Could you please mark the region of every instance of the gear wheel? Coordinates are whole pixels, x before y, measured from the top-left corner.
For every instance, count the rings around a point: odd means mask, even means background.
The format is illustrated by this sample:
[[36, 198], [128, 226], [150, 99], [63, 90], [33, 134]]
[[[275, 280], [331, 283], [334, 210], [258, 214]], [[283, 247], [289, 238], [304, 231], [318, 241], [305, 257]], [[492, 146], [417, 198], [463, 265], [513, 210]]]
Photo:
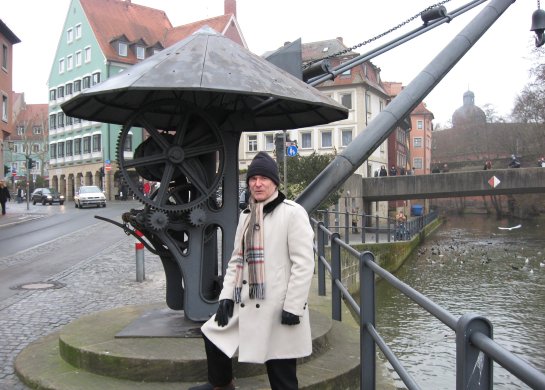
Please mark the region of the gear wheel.
[[169, 220], [168, 216], [165, 212], [156, 210], [151, 210], [147, 215], [147, 224], [152, 230], [158, 231], [165, 230], [169, 224]]
[[[222, 136], [214, 120], [210, 115], [186, 102], [175, 99], [170, 99], [149, 104], [140, 109], [123, 127], [119, 135], [117, 146], [117, 157], [122, 175], [136, 197], [143, 203], [154, 209], [169, 212], [187, 211], [202, 204], [214, 195], [222, 180], [224, 172], [226, 151]], [[143, 127], [150, 136], [136, 148], [132, 158], [125, 155], [124, 146], [131, 140], [131, 131], [133, 127], [138, 128]], [[138, 176], [148, 180], [160, 182], [160, 186], [154, 197], [145, 197], [138, 183]], [[158, 129], [151, 123], [156, 115], [171, 115], [173, 126], [167, 129]], [[180, 192], [180, 186], [185, 189]], [[138, 175], [134, 175], [133, 168]]]
[[188, 215], [189, 222], [192, 226], [197, 227], [202, 226], [206, 221], [206, 213], [204, 209], [200, 207], [195, 208], [189, 212], [189, 217]]

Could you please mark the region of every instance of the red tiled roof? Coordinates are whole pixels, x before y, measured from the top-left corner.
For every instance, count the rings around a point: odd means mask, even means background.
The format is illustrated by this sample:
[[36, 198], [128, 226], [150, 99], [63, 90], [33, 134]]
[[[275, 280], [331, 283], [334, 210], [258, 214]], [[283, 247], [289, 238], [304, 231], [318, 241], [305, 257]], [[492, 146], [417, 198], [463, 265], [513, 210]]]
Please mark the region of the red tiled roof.
[[118, 55], [115, 47], [110, 44], [113, 38], [125, 35], [130, 43], [142, 39], [149, 45], [164, 41], [166, 33], [172, 26], [165, 12], [152, 8], [135, 4], [129, 1], [111, 0], [79, 0], [104, 54], [110, 60], [129, 63], [136, 63], [135, 55], [130, 50], [127, 57], [122, 57]]
[[197, 31], [202, 27], [207, 26], [211, 28], [221, 34], [223, 34], [228, 26], [231, 19], [232, 19], [233, 15], [229, 14], [194, 22], [189, 24], [178, 26], [168, 31], [166, 35], [165, 44], [165, 48], [184, 39], [190, 35]]

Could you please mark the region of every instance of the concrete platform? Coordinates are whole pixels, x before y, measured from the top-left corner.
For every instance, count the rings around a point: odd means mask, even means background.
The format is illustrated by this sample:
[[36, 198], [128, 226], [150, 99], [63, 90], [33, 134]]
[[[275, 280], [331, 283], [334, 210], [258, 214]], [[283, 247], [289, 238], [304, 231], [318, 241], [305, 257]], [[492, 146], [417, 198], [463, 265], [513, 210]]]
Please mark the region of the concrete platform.
[[[196, 384], [206, 382], [206, 359], [202, 339], [195, 336], [195, 332], [181, 333], [175, 337], [116, 336], [130, 325], [149, 314], [165, 308], [164, 304], [129, 306], [85, 316], [67, 325], [58, 332], [47, 336], [30, 345], [19, 354], [15, 362], [15, 370], [20, 379], [31, 388], [56, 390], [87, 389], [107, 390], [142, 389], [186, 389]], [[301, 389], [359, 389], [359, 332], [357, 328], [332, 320], [330, 316], [311, 310], [311, 319], [313, 339], [313, 355], [299, 362], [298, 373]], [[235, 357], [234, 367], [237, 389], [270, 389], [264, 365], [238, 364]], [[164, 320], [172, 322], [173, 314], [168, 312]]]

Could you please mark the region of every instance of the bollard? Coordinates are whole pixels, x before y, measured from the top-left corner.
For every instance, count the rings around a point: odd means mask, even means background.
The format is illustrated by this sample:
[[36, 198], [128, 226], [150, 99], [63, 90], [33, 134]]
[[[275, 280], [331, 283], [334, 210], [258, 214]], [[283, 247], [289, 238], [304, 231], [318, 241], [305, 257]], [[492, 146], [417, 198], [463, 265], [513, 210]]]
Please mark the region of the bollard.
[[[138, 241], [135, 244], [136, 271], [136, 282], [142, 282], [145, 278], [144, 254], [144, 248], [145, 250], [144, 244]], [[140, 231], [136, 230], [136, 234], [140, 237], [144, 236]]]

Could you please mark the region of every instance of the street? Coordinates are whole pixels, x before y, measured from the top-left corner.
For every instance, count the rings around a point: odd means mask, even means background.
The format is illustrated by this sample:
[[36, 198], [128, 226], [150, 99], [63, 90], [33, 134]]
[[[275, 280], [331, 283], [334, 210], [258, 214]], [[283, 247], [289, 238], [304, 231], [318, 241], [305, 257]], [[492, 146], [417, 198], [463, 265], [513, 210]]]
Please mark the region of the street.
[[0, 218], [0, 248], [2, 248], [0, 260], [0, 301], [16, 293], [13, 288], [22, 284], [40, 282], [88, 258], [126, 236], [122, 230], [112, 224], [94, 218], [95, 214], [121, 222], [120, 215], [131, 208], [137, 208], [142, 205], [137, 201], [116, 202], [108, 202], [107, 208], [94, 208], [76, 209], [72, 201], [62, 205], [29, 205], [28, 211], [26, 203], [18, 204], [14, 202], [8, 203], [7, 216]]

